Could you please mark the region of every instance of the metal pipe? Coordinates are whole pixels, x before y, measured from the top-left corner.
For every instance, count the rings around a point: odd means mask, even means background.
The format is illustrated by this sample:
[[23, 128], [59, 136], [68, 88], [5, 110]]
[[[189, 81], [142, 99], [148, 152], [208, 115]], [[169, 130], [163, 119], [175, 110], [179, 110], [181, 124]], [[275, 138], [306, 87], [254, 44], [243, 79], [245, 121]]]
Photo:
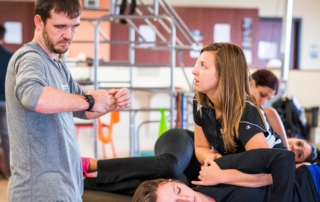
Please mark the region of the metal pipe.
[[169, 10], [169, 12], [173, 17], [173, 19], [176, 23], [177, 28], [178, 28], [190, 45], [191, 44], [193, 43], [198, 44], [197, 40], [196, 42], [195, 40], [190, 33], [191, 33], [189, 29], [185, 24], [178, 14], [176, 12], [172, 7], [172, 6], [167, 3], [166, 0], [162, 0], [162, 1], [165, 6], [161, 7], [164, 8], [162, 9]]
[[115, 15], [115, 9], [116, 5], [115, 7], [116, 1], [114, 0], [109, 0], [110, 4], [109, 6], [110, 10], [110, 14], [111, 16]]
[[[107, 36], [103, 31], [99, 29], [99, 32], [102, 37], [106, 40], [109, 40]], [[90, 22], [94, 27], [95, 25], [94, 21], [90, 21]]]
[[[130, 26], [129, 33], [129, 41], [131, 42], [130, 44], [129, 51], [129, 55], [130, 73], [129, 79], [130, 81], [130, 87], [132, 87], [133, 81], [133, 69], [135, 61], [135, 44], [133, 43], [135, 40], [135, 29], [131, 27]], [[134, 156], [135, 152], [136, 141], [135, 128], [135, 123], [134, 118], [135, 120], [135, 114], [134, 112], [130, 112], [130, 121], [129, 119], [130, 125], [130, 156]], [[130, 108], [132, 107], [133, 103], [134, 94], [133, 90], [130, 89], [130, 95], [131, 103]]]
[[157, 16], [159, 15], [159, 5], [158, 7], [159, 3], [158, 0], [154, 0], [154, 15]]
[[[97, 26], [101, 23], [97, 23], [96, 27], [95, 25], [94, 43], [94, 57], [93, 61], [94, 65], [94, 77], [93, 82], [94, 86], [94, 90], [97, 90], [98, 88], [98, 80], [97, 76], [98, 74], [99, 60], [98, 55], [99, 57], [99, 26]], [[98, 124], [97, 119], [95, 119], [93, 120], [94, 138], [94, 157], [97, 158], [98, 158], [98, 144], [97, 135], [96, 135], [98, 132]]]
[[[149, 19], [144, 19], [144, 20], [152, 29], [156, 34], [163, 42], [166, 41], [165, 37], [161, 34], [159, 30], [155, 28]], [[141, 17], [143, 14], [141, 10], [137, 8], [136, 11]]]
[[291, 37], [292, 29], [293, 9], [293, 0], [287, 0], [286, 3], [286, 14], [283, 19], [283, 24], [282, 31], [283, 29], [282, 36], [281, 47], [282, 59], [281, 78], [282, 80], [286, 82], [284, 92], [285, 97], [287, 94], [288, 87], [287, 83], [288, 79], [290, 60]]
[[176, 28], [173, 20], [170, 19], [169, 16], [167, 20], [170, 22], [171, 26], [171, 59], [170, 57], [171, 63], [171, 69], [170, 67], [171, 75], [170, 81], [171, 89], [171, 93], [175, 95], [171, 95], [171, 113], [170, 128], [172, 129], [174, 126], [174, 117], [173, 119], [175, 112], [175, 102], [176, 100], [174, 79], [175, 77], [176, 56]]

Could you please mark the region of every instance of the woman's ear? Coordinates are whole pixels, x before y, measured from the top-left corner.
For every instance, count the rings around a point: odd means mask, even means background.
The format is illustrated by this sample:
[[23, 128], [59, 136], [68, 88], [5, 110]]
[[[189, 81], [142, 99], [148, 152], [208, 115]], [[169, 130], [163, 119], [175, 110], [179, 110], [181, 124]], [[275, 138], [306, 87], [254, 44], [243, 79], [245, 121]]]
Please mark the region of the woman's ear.
[[256, 85], [255, 80], [254, 81], [251, 77], [249, 80], [250, 87], [254, 87], [255, 89]]

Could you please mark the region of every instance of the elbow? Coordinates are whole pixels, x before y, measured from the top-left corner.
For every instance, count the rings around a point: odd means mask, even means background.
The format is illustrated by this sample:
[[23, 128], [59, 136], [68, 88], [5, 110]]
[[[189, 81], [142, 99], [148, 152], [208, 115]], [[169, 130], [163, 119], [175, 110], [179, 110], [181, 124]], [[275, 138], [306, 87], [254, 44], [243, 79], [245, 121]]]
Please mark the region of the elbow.
[[44, 106], [39, 106], [37, 105], [34, 111], [38, 113], [45, 114], [50, 114], [50, 112], [48, 112]]
[[181, 164], [178, 159], [174, 156], [170, 154], [163, 154], [161, 155], [156, 157], [159, 164], [156, 166], [155, 167], [157, 170], [158, 176], [162, 178], [168, 178], [177, 179], [181, 176], [183, 172], [186, 167], [186, 165]]
[[195, 150], [195, 155], [198, 161], [202, 164], [204, 164], [205, 158], [201, 151], [203, 149], [201, 147], [197, 147], [196, 145]]
[[50, 111], [50, 109], [46, 103], [40, 100], [39, 100], [34, 109], [35, 112], [43, 114], [50, 114], [55, 112]]

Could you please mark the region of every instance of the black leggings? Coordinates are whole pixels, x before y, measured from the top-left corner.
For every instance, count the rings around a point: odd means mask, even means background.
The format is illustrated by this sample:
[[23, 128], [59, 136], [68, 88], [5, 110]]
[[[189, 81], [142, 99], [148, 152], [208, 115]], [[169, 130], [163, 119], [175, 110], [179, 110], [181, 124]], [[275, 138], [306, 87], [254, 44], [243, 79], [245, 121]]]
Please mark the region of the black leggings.
[[[84, 189], [90, 189], [99, 190], [119, 193], [128, 195], [132, 195], [142, 181], [161, 178], [168, 178], [179, 179], [184, 175], [187, 181], [196, 180], [200, 169], [200, 165], [197, 161], [194, 154], [194, 149], [193, 132], [181, 129], [171, 129], [162, 135], [157, 141], [155, 147], [155, 157], [136, 157], [101, 160], [98, 161], [98, 175], [94, 178], [86, 178], [84, 181]], [[294, 159], [294, 154], [290, 151], [275, 149], [259, 149], [250, 151], [226, 156], [215, 160], [221, 169], [232, 168], [237, 169], [243, 172], [250, 173], [272, 173], [274, 185], [273, 201], [291, 201], [293, 193], [294, 174], [295, 170]]]
[[[129, 195], [133, 195], [136, 188], [144, 181], [150, 179], [167, 178], [178, 179], [183, 176], [184, 170], [187, 174], [191, 173], [192, 178], [188, 176], [189, 181], [196, 179], [200, 169], [200, 165], [195, 158], [194, 153], [193, 132], [180, 129], [171, 129], [165, 133], [156, 141], [155, 148], [155, 156], [149, 157], [138, 157], [120, 158], [104, 160], [98, 160], [98, 175], [94, 178], [86, 178], [84, 181], [84, 188], [98, 190], [114, 192]], [[189, 163], [192, 159], [193, 163]], [[184, 176], [183, 179], [187, 179]]]

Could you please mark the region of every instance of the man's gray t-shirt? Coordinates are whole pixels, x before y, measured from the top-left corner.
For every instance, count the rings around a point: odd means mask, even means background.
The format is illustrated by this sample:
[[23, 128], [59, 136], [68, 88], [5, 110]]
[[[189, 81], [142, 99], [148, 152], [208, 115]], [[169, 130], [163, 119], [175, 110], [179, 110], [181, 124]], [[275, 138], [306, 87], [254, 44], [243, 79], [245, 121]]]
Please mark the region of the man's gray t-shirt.
[[73, 117], [86, 118], [84, 112], [68, 112], [49, 114], [41, 114], [34, 111], [44, 87], [49, 86], [71, 94], [84, 94], [80, 87], [72, 78], [70, 73], [63, 63], [52, 60], [49, 56], [39, 45], [34, 42], [27, 43], [15, 53], [11, 59], [8, 67], [6, 81], [6, 91], [7, 107], [8, 127], [10, 136], [11, 154], [11, 175], [8, 188], [8, 198], [10, 202], [36, 202], [40, 201], [53, 202], [80, 202], [83, 190], [83, 185], [81, 161], [79, 146], [76, 137]]

